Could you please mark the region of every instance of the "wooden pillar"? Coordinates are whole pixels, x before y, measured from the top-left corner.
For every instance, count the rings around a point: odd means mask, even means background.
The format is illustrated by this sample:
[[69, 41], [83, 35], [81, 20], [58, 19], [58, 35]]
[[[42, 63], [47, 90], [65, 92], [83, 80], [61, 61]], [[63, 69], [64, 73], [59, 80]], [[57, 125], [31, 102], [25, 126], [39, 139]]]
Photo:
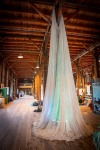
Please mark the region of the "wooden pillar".
[[84, 90], [85, 86], [84, 75], [83, 77], [82, 75], [82, 87]]
[[96, 58], [94, 58], [94, 62], [93, 71], [93, 79], [96, 79], [97, 77], [97, 67], [96, 62]]
[[10, 97], [14, 98], [13, 97], [13, 73], [11, 72], [10, 85]]
[[79, 65], [79, 58], [76, 63], [77, 75], [77, 85], [76, 83], [77, 90], [77, 94], [79, 97], [79, 90], [81, 87], [81, 77]]
[[7, 69], [6, 72], [6, 84], [5, 82], [6, 85], [4, 86], [8, 87], [9, 75], [9, 69]]
[[35, 78], [34, 76], [33, 85], [33, 94], [35, 97]]
[[13, 99], [16, 99], [16, 81], [15, 83], [16, 79], [14, 75], [13, 80]]
[[[6, 84], [5, 83], [5, 65], [3, 61], [2, 66], [2, 81], [1, 79], [2, 84]], [[4, 86], [5, 86], [6, 85], [4, 85]]]
[[36, 98], [37, 100], [41, 100], [41, 79], [39, 74], [38, 73], [35, 77], [35, 90]]
[[85, 78], [83, 74], [82, 77], [82, 95], [85, 96]]
[[93, 52], [94, 60], [94, 66], [92, 74], [93, 75], [93, 79], [100, 78], [100, 69], [99, 71], [100, 67], [100, 61], [99, 63], [100, 59], [100, 48], [95, 48]]
[[47, 77], [47, 69], [48, 65], [47, 67], [44, 61], [43, 68], [43, 93], [45, 94], [46, 85]]
[[85, 84], [84, 73], [82, 69], [81, 74], [81, 81], [82, 89], [84, 89], [85, 88]]
[[42, 69], [43, 75], [43, 93], [45, 94], [46, 83], [47, 77], [47, 73], [48, 63], [47, 65], [48, 59], [48, 55], [49, 55], [47, 50], [47, 46], [50, 39], [50, 35], [47, 35], [45, 39], [45, 41], [43, 45], [43, 69], [42, 67], [43, 71]]
[[39, 91], [40, 101], [41, 99], [41, 92], [42, 88], [41, 87], [43, 79], [43, 71], [42, 73], [43, 69], [42, 71], [42, 66], [41, 66], [38, 72], [39, 74]]
[[1, 88], [1, 84], [2, 72], [2, 63], [0, 63], [0, 86]]
[[97, 74], [97, 78], [100, 78], [100, 73], [99, 66], [100, 68], [99, 61], [99, 54], [98, 54], [95, 59], [96, 61], [96, 66]]
[[37, 99], [37, 78], [35, 74], [34, 81], [34, 91], [35, 99]]
[[15, 78], [15, 91], [16, 97], [19, 97], [19, 91], [18, 84], [18, 80], [16, 76]]
[[80, 70], [78, 68], [77, 73], [77, 86], [78, 90], [77, 93], [79, 97], [79, 90], [81, 87], [81, 81]]
[[32, 80], [32, 87], [31, 92], [34, 97], [34, 80]]

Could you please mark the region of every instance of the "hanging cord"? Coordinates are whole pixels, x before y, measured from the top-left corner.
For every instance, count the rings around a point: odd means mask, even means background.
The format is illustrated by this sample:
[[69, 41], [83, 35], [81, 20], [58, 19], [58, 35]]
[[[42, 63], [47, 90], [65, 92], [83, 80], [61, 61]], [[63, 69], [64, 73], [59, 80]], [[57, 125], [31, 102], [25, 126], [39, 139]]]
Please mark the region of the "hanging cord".
[[60, 19], [61, 21], [62, 9], [62, 1], [60, 0], [56, 0], [55, 4], [55, 8], [56, 20], [59, 27]]

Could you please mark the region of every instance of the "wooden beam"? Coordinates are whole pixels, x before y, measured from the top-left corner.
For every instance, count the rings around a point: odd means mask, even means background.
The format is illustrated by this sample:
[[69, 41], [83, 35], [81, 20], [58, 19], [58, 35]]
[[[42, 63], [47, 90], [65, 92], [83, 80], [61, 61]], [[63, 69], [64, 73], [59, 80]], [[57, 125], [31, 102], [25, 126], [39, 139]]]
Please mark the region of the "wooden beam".
[[17, 62], [15, 62], [11, 65], [10, 66], [8, 69], [12, 68]]
[[[13, 46], [18, 47], [19, 45], [19, 48], [21, 44], [21, 48], [23, 44], [25, 48], [28, 47], [29, 48], [33, 48], [31, 49], [35, 48], [33, 49], [36, 50], [38, 49], [34, 47], [36, 46], [33, 47], [33, 45], [32, 43], [27, 43], [23, 41], [24, 42], [17, 42], [17, 39], [16, 42], [12, 42], [12, 40], [10, 43], [10, 39], [8, 43], [8, 41], [3, 43], [1, 46], [3, 48], [4, 47], [8, 47], [6, 46], [11, 47], [15, 47]], [[40, 44], [37, 43], [37, 45], [41, 46], [40, 45]]]
[[39, 36], [27, 35], [17, 34], [5, 33], [1, 33], [0, 36], [3, 37], [3, 36], [10, 37], [23, 38], [27, 38], [30, 39], [28, 38], [39, 40], [41, 40], [42, 42], [43, 38], [44, 37]]
[[[80, 7], [81, 7], [81, 10], [94, 13], [100, 13], [100, 9], [99, 5], [95, 7], [92, 7], [88, 5], [76, 3], [67, 2], [65, 1], [63, 5], [63, 7], [67, 8], [76, 9]], [[33, 12], [31, 9], [27, 10], [28, 9], [24, 9], [24, 10], [17, 7], [14, 7], [10, 8], [12, 7], [7, 7], [7, 5], [4, 5], [4, 2], [3, 4], [1, 0], [0, 5], [0, 10], [3, 11], [11, 11], [9, 12], [13, 11], [11, 12], [25, 13], [27, 14], [30, 13], [32, 14]], [[53, 7], [54, 6], [54, 2], [40, 1], [35, 1], [34, 4], [43, 4], [48, 6], [48, 5]], [[24, 0], [23, 3], [25, 3]]]
[[[99, 34], [96, 34], [92, 33], [94, 34], [90, 33], [92, 34], [88, 33], [88, 34], [84, 32], [85, 33], [82, 33], [78, 31], [75, 30], [74, 32], [70, 32], [70, 29], [67, 30], [66, 28], [67, 34], [67, 36], [73, 36], [82, 37], [86, 38], [84, 37], [91, 38], [100, 38]], [[7, 29], [9, 32], [16, 31], [18, 32], [19, 30], [19, 35], [21, 31], [21, 33], [25, 31], [25, 33], [31, 33], [35, 32], [41, 34], [41, 36], [44, 32], [45, 34], [45, 29], [44, 31], [40, 30], [33, 30], [35, 29], [31, 30], [26, 30], [19, 28], [14, 28], [16, 27], [12, 28], [14, 27], [10, 28], [12, 27], [8, 28], [10, 27], [4, 28], [5, 27], [0, 27], [0, 30], [3, 31], [4, 29], [4, 33]], [[95, 26], [95, 29], [99, 28]], [[48, 35], [50, 32], [47, 32]], [[82, 26], [82, 25], [81, 24], [81, 26]], [[85, 27], [86, 29], [86, 26]], [[91, 28], [91, 27], [90, 26], [90, 28]], [[37, 35], [38, 35], [38, 34], [37, 33]], [[31, 39], [30, 38], [30, 40], [31, 40]], [[32, 42], [33, 42], [33, 41], [32, 40]]]
[[[90, 50], [82, 43], [83, 47], [88, 51]], [[91, 54], [93, 57], [94, 59], [94, 56], [91, 50]]]
[[30, 66], [35, 68], [35, 66], [31, 65], [33, 64], [28, 63]]
[[[77, 15], [81, 8], [81, 6], [79, 5], [74, 13], [70, 15], [69, 16], [64, 22], [65, 22], [66, 25], [70, 20], [71, 19], [75, 17]], [[83, 0], [81, 0], [79, 4], [82, 4]]]
[[[1, 16], [0, 17], [0, 22], [3, 21], [1, 22], [5, 21], [3, 22], [7, 21], [8, 23], [9, 19], [11, 22], [12, 20], [15, 21], [28, 22], [33, 23], [33, 24], [37, 22], [37, 23], [41, 23], [42, 21], [43, 24], [47, 24], [48, 23], [43, 20], [45, 19], [38, 19], [25, 17], [23, 18], [16, 16], [17, 17], [13, 16], [13, 13], [11, 16], [10, 14], [8, 19], [8, 16], [4, 16], [5, 17]], [[33, 14], [36, 15], [38, 13], [34, 14], [36, 13]]]
[[[29, 38], [31, 39], [36, 37], [37, 40], [37, 37], [42, 39], [43, 35], [44, 32], [45, 34], [45, 26], [43, 30], [42, 31], [40, 26], [39, 29], [40, 30], [34, 29], [28, 29], [27, 27], [27, 30], [23, 28], [22, 30], [21, 27], [16, 27], [16, 25], [12, 27], [11, 26], [7, 26], [7, 25], [6, 23], [6, 27], [4, 23], [4, 26], [2, 26], [0, 27], [1, 31], [0, 30], [1, 34], [0, 32], [1, 37], [8, 36], [12, 35], [10, 36], [14, 37], [15, 36], [10, 34], [17, 31], [17, 33], [15, 33], [16, 37]], [[85, 37], [98, 38], [99, 38], [99, 26], [97, 25], [93, 26], [95, 25], [91, 25], [77, 24], [78, 25], [74, 24], [70, 23], [70, 24], [68, 23], [66, 30], [67, 31], [67, 35], [70, 36], [76, 36], [74, 35], [81, 37], [81, 36]], [[31, 33], [32, 35], [34, 31], [35, 32], [37, 33], [37, 36], [30, 35]], [[11, 33], [4, 35], [3, 31], [4, 32], [8, 32], [7, 31], [11, 32]], [[84, 29], [84, 31], [82, 34], [81, 31], [80, 27]], [[50, 33], [50, 31], [49, 33], [47, 29], [46, 35], [47, 34]], [[38, 31], [40, 35], [41, 33], [41, 36], [38, 36]], [[74, 30], [74, 32], [72, 28], [75, 27], [76, 27]], [[24, 33], [26, 33], [29, 35], [24, 35]], [[90, 33], [89, 29], [90, 31], [91, 29], [91, 35]], [[17, 34], [18, 33], [20, 34]]]
[[[100, 8], [99, 5], [95, 7], [96, 6], [92, 7], [94, 6], [91, 7], [90, 5], [87, 5], [79, 3], [75, 3], [64, 1], [63, 3], [63, 7], [67, 8], [76, 9], [80, 7], [81, 7], [81, 11], [82, 10], [90, 12], [96, 12], [94, 13], [100, 12]], [[53, 6], [54, 5], [53, 2], [49, 1], [50, 2], [46, 1], [41, 1], [37, 0], [39, 1], [35, 1], [35, 4], [41, 4]]]
[[[17, 78], [17, 75], [15, 71], [14, 71], [12, 67], [9, 69], [13, 70], [12, 71], [16, 76]], [[9, 65], [8, 61], [4, 62], [7, 63], [9, 66], [10, 67], [10, 63]]]
[[31, 40], [33, 39], [29, 39], [37, 49], [37, 50], [41, 51], [41, 49], [36, 45], [34, 41]]
[[67, 31], [67, 36], [71, 36], [72, 38], [72, 36], [81, 37], [95, 39], [100, 39], [100, 36], [95, 34], [88, 34], [77, 32], [71, 32]]
[[32, 80], [32, 73], [23, 73], [25, 74], [21, 73], [18, 72], [17, 74], [19, 77], [20, 78], [31, 78]]
[[95, 42], [97, 43], [91, 45], [88, 49], [88, 51], [83, 52], [75, 57], [72, 61], [73, 62], [80, 58], [81, 57], [85, 55], [94, 49], [95, 47], [100, 46], [100, 40], [99, 42]]
[[80, 10], [81, 9], [77, 9], [73, 14], [69, 15], [69, 16], [64, 22], [66, 25], [70, 20], [71, 19], [75, 16], [77, 15]]
[[26, 59], [22, 60], [13, 59], [11, 60], [11, 59], [7, 61], [9, 62], [25, 62], [23, 63], [32, 62], [36, 62], [36, 60], [30, 60]]
[[[76, 29], [75, 28], [75, 27], [80, 29], [81, 27], [83, 31], [85, 29], [95, 30], [99, 30], [99, 25], [97, 23], [96, 26], [93, 22], [93, 24], [86, 24], [83, 22], [75, 23], [74, 21], [73, 23], [69, 22], [68, 22], [66, 26], [66, 30], [72, 28]], [[78, 20], [77, 19], [77, 21], [78, 21]]]
[[[82, 67], [83, 66], [80, 67], [79, 65], [79, 70], [81, 71], [87, 69], [85, 68], [89, 68], [94, 66], [93, 62], [92, 64], [89, 64]], [[76, 72], [77, 71], [73, 72], [76, 73]], [[74, 70], [76, 69], [75, 67]], [[91, 68], [91, 69], [92, 69], [93, 68]]]
[[[74, 40], [78, 41], [76, 40], [80, 41], [82, 40], [85, 41], [90, 42], [90, 41], [94, 42], [94, 39], [89, 38], [87, 37], [83, 37], [71, 36], [67, 36], [69, 42], [69, 40]], [[99, 39], [100, 39], [100, 38], [99, 37]]]
[[51, 24], [48, 24], [48, 25], [45, 31], [44, 37], [42, 43], [41, 49], [42, 49], [45, 41], [45, 38], [49, 31], [51, 26]]
[[72, 19], [77, 20], [79, 20], [81, 22], [82, 21], [88, 22], [92, 23], [90, 22], [100, 23], [100, 20], [96, 15], [95, 18], [89, 15], [87, 16], [88, 15], [84, 13], [84, 14], [79, 15], [81, 16], [77, 15], [73, 17], [75, 18]]
[[3, 30], [9, 31], [9, 30], [13, 31], [16, 30], [16, 32], [20, 31], [24, 32], [23, 31], [25, 32], [27, 27], [27, 32], [31, 33], [29, 32], [33, 33], [38, 32], [36, 33], [41, 32], [45, 32], [46, 25], [39, 25], [35, 26], [37, 25], [27, 24], [29, 25], [26, 24], [25, 23], [23, 27], [21, 23], [16, 23], [12, 22], [11, 25], [9, 22], [9, 25], [7, 21], [7, 23], [3, 22], [1, 22], [0, 25], [0, 29]]
[[33, 73], [34, 71], [30, 69], [26, 70], [25, 69], [17, 70], [15, 68], [15, 70], [17, 73], [20, 72], [26, 73], [24, 72], [28, 73], [26, 72], [30, 73], [29, 72]]
[[3, 59], [2, 62], [6, 61], [8, 59], [12, 56], [13, 53], [9, 55], [5, 58], [4, 57], [4, 61]]
[[43, 12], [39, 10], [35, 4], [32, 4], [34, 3], [30, 1], [30, 3], [34, 10], [35, 10], [42, 16], [44, 20], [50, 24], [51, 24], [51, 20], [48, 18], [47, 17]]
[[[19, 67], [17, 66], [12, 68], [16, 70], [17, 69], [30, 69], [28, 68], [34, 69], [36, 67], [34, 66], [35, 67], [31, 66], [27, 67], [29, 66], [21, 66]], [[16, 63], [17, 63], [17, 62], [16, 61]]]
[[42, 49], [41, 53], [42, 52], [40, 55], [40, 62], [41, 64], [40, 65], [44, 67], [42, 67], [43, 69], [43, 93], [45, 93], [46, 82], [47, 76], [47, 71], [45, 71], [45, 66], [46, 68], [45, 64], [45, 60], [47, 47], [49, 40], [48, 36], [47, 38], [47, 33], [49, 32], [51, 25], [52, 24], [48, 24], [48, 25], [46, 29], [44, 37], [41, 48]]
[[82, 4], [80, 4], [76, 3], [78, 4], [74, 3], [65, 2], [63, 6], [64, 7], [68, 8], [77, 9], [80, 7], [81, 7], [81, 10], [84, 11], [90, 12], [93, 13], [100, 13], [100, 9], [99, 5], [95, 7], [92, 7], [88, 5], [89, 6]]
[[[42, 43], [42, 47], [43, 47], [43, 43], [44, 41], [46, 36], [46, 32], [43, 39], [41, 36], [41, 38], [37, 36], [38, 37], [34, 37], [33, 35], [33, 37], [30, 35], [23, 35], [13, 34], [15, 35], [11, 34], [7, 34], [6, 33], [7, 37], [13, 38], [17, 37], [15, 38], [32, 38], [32, 39], [41, 41]], [[71, 36], [73, 37], [69, 36], [68, 37], [68, 43], [70, 41], [74, 41], [75, 39], [75, 42], [81, 42], [82, 44], [84, 38], [84, 41], [91, 41], [92, 43], [93, 39], [91, 39], [87, 38], [89, 37], [85, 38], [86, 37], [79, 38], [81, 37], [77, 37]], [[2, 37], [2, 34], [1, 35]], [[99, 40], [99, 37], [98, 38]], [[77, 39], [76, 40], [76, 38], [77, 38]], [[43, 42], [42, 42], [42, 41], [43, 41]]]
[[20, 49], [22, 50], [16, 48], [16, 50], [14, 49], [1, 49], [0, 51], [3, 52], [7, 52], [20, 53], [18, 52], [22, 53], [26, 53], [39, 54], [39, 52], [37, 51], [31, 50], [27, 49], [29, 50], [26, 50], [22, 49], [24, 50]]
[[[33, 35], [43, 37], [45, 31], [44, 30], [42, 31], [43, 30], [33, 29], [34, 30], [26, 29], [28, 30], [23, 29], [19, 29], [19, 27], [17, 28], [13, 26], [11, 29], [11, 27], [7, 27], [3, 28], [5, 27], [0, 27], [0, 31], [1, 33], [6, 32], [10, 32], [10, 35], [12, 33], [13, 34], [17, 34], [15, 33], [20, 34], [29, 34], [30, 35], [31, 34], [35, 34]], [[25, 28], [25, 27], [26, 26], [22, 27]], [[17, 29], [17, 30], [16, 31], [16, 29]]]

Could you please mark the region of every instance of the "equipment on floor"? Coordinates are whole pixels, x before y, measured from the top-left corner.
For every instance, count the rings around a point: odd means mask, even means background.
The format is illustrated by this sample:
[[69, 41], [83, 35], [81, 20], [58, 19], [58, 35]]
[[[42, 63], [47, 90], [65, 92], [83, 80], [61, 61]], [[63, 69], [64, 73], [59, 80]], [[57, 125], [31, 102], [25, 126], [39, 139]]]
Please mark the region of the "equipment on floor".
[[41, 112], [42, 111], [42, 107], [43, 103], [40, 99], [38, 102], [34, 102], [33, 105], [34, 106], [38, 106], [38, 108], [33, 111], [35, 112]]

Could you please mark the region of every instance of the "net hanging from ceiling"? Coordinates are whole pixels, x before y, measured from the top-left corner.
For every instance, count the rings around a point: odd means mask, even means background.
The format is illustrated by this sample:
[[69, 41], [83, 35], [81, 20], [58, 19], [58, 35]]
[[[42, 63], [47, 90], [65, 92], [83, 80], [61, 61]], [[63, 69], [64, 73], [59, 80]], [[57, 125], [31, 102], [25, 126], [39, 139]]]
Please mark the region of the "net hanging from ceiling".
[[70, 58], [68, 45], [66, 37], [66, 33], [64, 23], [63, 16], [61, 16], [60, 22], [58, 27], [57, 21], [56, 23], [55, 9], [53, 9], [52, 18], [51, 34], [50, 43], [49, 61], [48, 70], [48, 74], [47, 78], [46, 89], [44, 99], [43, 108], [40, 119], [37, 122], [33, 123], [33, 134], [38, 137], [45, 139], [52, 140], [61, 140], [72, 141], [81, 137], [82, 136], [86, 136], [91, 134], [92, 132], [92, 128], [84, 122], [79, 106], [78, 100], [75, 88], [73, 76], [72, 71], [71, 62]]

